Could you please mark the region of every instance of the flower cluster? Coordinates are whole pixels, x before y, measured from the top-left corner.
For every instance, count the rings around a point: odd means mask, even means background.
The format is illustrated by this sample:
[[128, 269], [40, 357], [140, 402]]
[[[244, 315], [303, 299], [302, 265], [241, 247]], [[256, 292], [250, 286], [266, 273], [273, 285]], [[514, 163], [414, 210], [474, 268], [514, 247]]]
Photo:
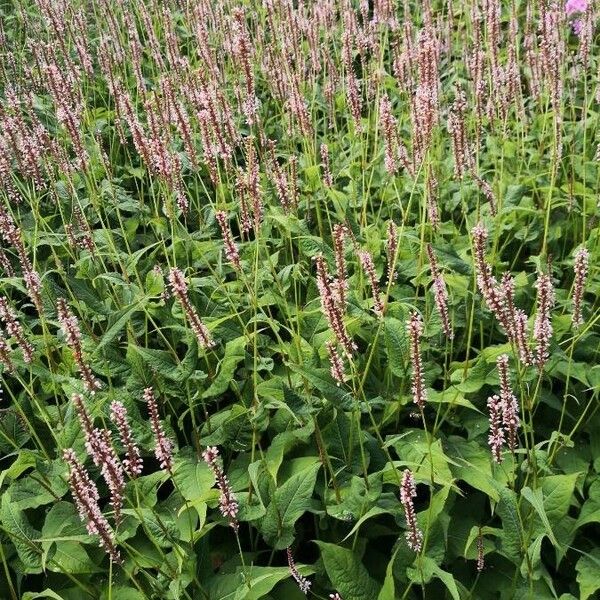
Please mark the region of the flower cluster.
[[41, 285], [41, 280], [39, 274], [34, 270], [31, 262], [26, 252], [22, 237], [21, 231], [15, 223], [11, 215], [7, 212], [3, 206], [0, 206], [0, 235], [6, 243], [13, 245], [16, 248], [23, 274], [23, 277], [27, 291], [38, 312], [42, 314]]
[[[339, 299], [339, 295], [334, 293], [325, 261], [323, 257], [320, 255], [315, 258], [317, 270], [317, 285], [320, 296], [322, 310], [338, 342], [343, 348], [349, 359], [357, 347], [350, 337], [346, 329], [343, 319], [343, 308]], [[335, 287], [339, 290], [339, 285]]]
[[220, 493], [220, 497], [219, 506], [221, 514], [228, 519], [231, 527], [237, 532], [239, 526], [237, 517], [239, 506], [235, 495], [231, 488], [229, 481], [218, 461], [219, 455], [218, 447], [207, 447], [202, 454], [203, 459], [212, 471], [215, 477]]
[[500, 394], [502, 418], [502, 423], [508, 436], [508, 447], [513, 452], [517, 447], [517, 431], [520, 425], [519, 410], [519, 405], [511, 387], [508, 367], [509, 359], [508, 355], [504, 354], [497, 357], [497, 367], [500, 384]]
[[323, 143], [320, 146], [320, 153], [322, 169], [322, 174], [323, 182], [326, 187], [333, 187], [333, 177], [331, 172], [329, 150], [327, 145]]
[[172, 452], [173, 448], [173, 443], [167, 437], [165, 433], [159, 417], [158, 408], [152, 387], [149, 387], [144, 390], [144, 399], [147, 404], [150, 417], [151, 428], [155, 439], [155, 454], [156, 458], [159, 462], [161, 468], [172, 474], [173, 462]]
[[332, 377], [336, 382], [339, 387], [344, 381], [344, 377], [345, 375], [343, 359], [340, 355], [336, 347], [335, 343], [330, 340], [325, 343], [330, 362], [330, 372]]
[[442, 322], [442, 327], [445, 334], [449, 339], [453, 339], [453, 331], [450, 322], [448, 306], [448, 296], [446, 286], [437, 264], [437, 260], [431, 244], [427, 244], [427, 251], [430, 265], [430, 269], [433, 282], [434, 301]]
[[487, 229], [479, 222], [472, 230], [475, 263], [477, 275], [477, 285], [488, 307], [493, 312], [506, 334], [509, 340], [517, 346], [521, 360], [525, 364], [531, 364], [532, 359], [527, 340], [527, 317], [524, 311], [516, 307], [514, 300], [514, 280], [509, 273], [504, 273], [500, 285], [492, 274], [492, 269], [485, 259], [485, 248], [488, 235]]
[[126, 452], [126, 457], [123, 461], [123, 465], [127, 473], [130, 477], [135, 478], [142, 473], [143, 463], [139, 448], [135, 442], [127, 416], [127, 410], [121, 402], [114, 400], [111, 404], [110, 418], [117, 427], [122, 445]]
[[0, 332], [0, 362], [9, 373], [13, 373], [15, 369], [14, 363], [13, 363], [10, 355], [12, 350]]
[[7, 299], [3, 297], [0, 297], [0, 319], [4, 322], [6, 330], [9, 336], [13, 336], [21, 350], [23, 355], [23, 359], [26, 363], [30, 363], [33, 357], [33, 347], [28, 341], [25, 336], [23, 328], [19, 322], [15, 313], [8, 303]]
[[116, 546], [113, 533], [98, 504], [99, 498], [97, 487], [91, 480], [87, 472], [72, 449], [64, 449], [63, 456], [69, 467], [69, 485], [79, 513], [81, 518], [86, 524], [87, 531], [91, 535], [99, 535], [100, 544], [115, 563], [121, 564], [122, 560]]
[[400, 499], [404, 510], [407, 527], [407, 531], [405, 535], [409, 548], [415, 552], [421, 552], [423, 537], [422, 531], [418, 527], [416, 515], [413, 500], [416, 496], [416, 485], [412, 471], [405, 469], [402, 477], [400, 491]]
[[575, 279], [573, 289], [572, 303], [573, 307], [572, 319], [573, 327], [576, 328], [580, 327], [584, 321], [582, 315], [582, 302], [586, 278], [588, 273], [589, 263], [589, 252], [586, 248], [580, 247], [575, 254], [575, 261], [574, 265]]
[[302, 576], [299, 572], [293, 557], [292, 552], [290, 546], [287, 549], [287, 558], [290, 572], [293, 578], [297, 583], [302, 593], [307, 594], [311, 586], [311, 582], [307, 578]]
[[122, 466], [112, 445], [111, 432], [106, 429], [94, 428], [92, 421], [84, 405], [83, 397], [79, 394], [73, 394], [72, 400], [79, 417], [85, 436], [85, 444], [86, 450], [96, 466], [100, 468], [103, 477], [109, 489], [111, 497], [111, 505], [114, 511], [115, 522], [118, 527], [122, 518], [121, 513], [125, 483]]
[[502, 458], [501, 453], [505, 440], [504, 430], [502, 426], [502, 401], [499, 395], [493, 395], [488, 398], [487, 403], [489, 413], [490, 431], [488, 438], [488, 442], [490, 446], [494, 460], [498, 463], [502, 462]]
[[333, 227], [333, 233], [332, 237], [335, 255], [336, 277], [332, 286], [336, 295], [336, 301], [343, 312], [346, 308], [346, 296], [349, 286], [347, 276], [345, 253], [345, 243], [346, 237], [349, 232], [347, 227], [342, 224], [335, 224]]
[[395, 264], [398, 245], [398, 232], [396, 224], [391, 219], [388, 223], [387, 232], [386, 250], [387, 258], [387, 279], [388, 285], [395, 280], [396, 276], [395, 269]]
[[413, 312], [407, 322], [407, 330], [410, 342], [410, 351], [412, 370], [412, 390], [413, 400], [422, 412], [427, 400], [427, 392], [425, 387], [423, 363], [422, 362], [419, 340], [423, 332], [423, 323], [419, 313]]
[[234, 241], [228, 221], [227, 214], [223, 211], [216, 211], [215, 216], [221, 229], [223, 239], [225, 248], [225, 255], [234, 268], [241, 271], [241, 263], [239, 253]]
[[362, 267], [369, 280], [372, 289], [373, 303], [373, 309], [376, 315], [379, 317], [383, 316], [384, 310], [384, 306], [381, 295], [378, 278], [375, 271], [375, 268], [371, 254], [364, 250], [358, 250], [358, 257]]
[[94, 376], [89, 365], [85, 362], [81, 343], [82, 337], [78, 319], [70, 310], [64, 298], [57, 298], [58, 315], [58, 319], [67, 342], [73, 353], [74, 359], [83, 380], [85, 388], [89, 393], [94, 394], [101, 386], [99, 382]]
[[535, 362], [540, 370], [544, 367], [549, 357], [549, 346], [553, 331], [551, 320], [551, 310], [554, 305], [555, 298], [551, 275], [539, 272], [535, 286], [537, 290], [537, 309], [533, 332], [533, 336], [535, 344]]
[[170, 269], [168, 279], [172, 292], [178, 299], [190, 323], [190, 325], [196, 337], [201, 348], [207, 349], [213, 347], [215, 344], [207, 328], [201, 320], [195, 308], [191, 303], [189, 299], [187, 285], [183, 274], [180, 269], [174, 267]]

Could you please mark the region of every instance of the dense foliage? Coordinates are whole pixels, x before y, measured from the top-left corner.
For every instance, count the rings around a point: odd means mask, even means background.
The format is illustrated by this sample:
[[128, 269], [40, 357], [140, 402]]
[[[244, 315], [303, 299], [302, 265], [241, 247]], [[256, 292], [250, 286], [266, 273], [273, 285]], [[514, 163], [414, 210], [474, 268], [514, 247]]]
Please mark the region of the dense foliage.
[[373, 0], [198, 0], [1, 0], [0, 5], [0, 355], [3, 398], [0, 402], [0, 598], [81, 600], [319, 598], [378, 600], [421, 598], [593, 598], [600, 589], [600, 303], [598, 214], [600, 65], [595, 27], [599, 6], [584, 0]]

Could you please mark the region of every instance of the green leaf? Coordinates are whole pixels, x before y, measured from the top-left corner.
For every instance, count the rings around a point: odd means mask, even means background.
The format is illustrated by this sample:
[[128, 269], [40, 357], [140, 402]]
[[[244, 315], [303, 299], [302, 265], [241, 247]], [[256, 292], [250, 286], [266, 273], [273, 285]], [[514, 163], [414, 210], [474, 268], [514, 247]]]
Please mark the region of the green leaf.
[[581, 474], [579, 473], [565, 474], [547, 476], [542, 479], [542, 487], [544, 508], [550, 524], [554, 525], [558, 524], [561, 519], [568, 514], [577, 480]]
[[398, 548], [396, 548], [388, 564], [386, 569], [386, 573], [383, 586], [382, 587], [376, 600], [396, 600], [395, 589], [395, 581], [393, 572], [394, 564], [398, 552]]
[[42, 599], [61, 600], [65, 600], [64, 597], [59, 595], [55, 592], [50, 589], [45, 590], [37, 593], [31, 592], [26, 592], [22, 595], [21, 600], [37, 600]]
[[215, 483], [214, 475], [204, 461], [199, 460], [195, 457], [184, 457], [178, 456], [174, 465], [174, 472], [173, 476], [179, 490], [185, 499], [193, 503], [199, 501], [204, 500], [207, 496], [211, 495], [211, 491]]
[[245, 353], [246, 337], [239, 337], [226, 344], [224, 356], [218, 373], [211, 383], [207, 390], [204, 391], [203, 397], [208, 398], [218, 396], [224, 393], [228, 388], [234, 375], [236, 369], [239, 363], [243, 360]]
[[379, 585], [370, 575], [356, 554], [350, 550], [337, 545], [320, 541], [315, 541], [319, 547], [326, 572], [332, 583], [344, 600], [372, 600], [377, 597], [379, 590]]
[[109, 595], [108, 591], [103, 592], [102, 597], [101, 595], [100, 600], [108, 600], [111, 596], [113, 600], [147, 600], [147, 596], [138, 590], [132, 587], [116, 586], [112, 588], [110, 596]]
[[454, 600], [460, 600], [460, 596], [456, 581], [453, 575], [441, 569], [432, 558], [426, 556], [422, 556], [419, 562], [419, 569], [412, 567], [408, 569], [409, 578], [416, 583], [421, 583], [423, 579], [426, 583], [433, 578], [436, 578], [443, 582]]
[[457, 464], [452, 464], [450, 468], [453, 474], [459, 479], [464, 481], [473, 487], [483, 492], [495, 501], [500, 501], [500, 484], [494, 479], [487, 446], [483, 446], [475, 441], [468, 442], [455, 436], [451, 436], [448, 441], [447, 451], [453, 458]]
[[3, 494], [0, 510], [0, 524], [10, 538], [16, 549], [19, 557], [23, 564], [25, 572], [33, 574], [42, 572], [41, 548], [34, 540], [38, 539], [40, 535], [39, 531], [32, 527], [25, 516], [24, 512], [14, 505], [11, 501], [9, 494]]
[[101, 351], [106, 345], [110, 344], [125, 327], [130, 320], [132, 315], [141, 309], [145, 299], [137, 302], [115, 314], [116, 319], [115, 321], [104, 334], [95, 349], [96, 354]]
[[594, 547], [590, 554], [586, 554], [579, 559], [576, 565], [577, 577], [576, 579], [579, 584], [580, 592], [580, 600], [586, 600], [595, 594], [600, 588], [600, 549]]
[[44, 567], [48, 561], [48, 557], [52, 558], [55, 564], [50, 564], [50, 570], [82, 573], [96, 571], [96, 567], [89, 559], [87, 554], [79, 542], [97, 545], [97, 541], [88, 534], [73, 504], [61, 501], [55, 504], [47, 514], [41, 533], [41, 544], [43, 551], [42, 560]]
[[500, 492], [500, 500], [497, 506], [496, 510], [502, 521], [501, 546], [503, 554], [516, 564], [520, 564], [522, 540], [521, 528], [515, 492], [504, 487]]
[[534, 508], [541, 520], [550, 539], [555, 546], [560, 546], [551, 527], [549, 520], [544, 508], [543, 492], [541, 488], [533, 490], [527, 486], [521, 490], [521, 494]]
[[34, 474], [15, 482], [6, 493], [10, 495], [11, 503], [20, 509], [35, 508], [48, 504], [56, 500], [55, 495], [41, 485], [39, 477]]
[[386, 351], [388, 359], [388, 367], [393, 374], [400, 377], [406, 376], [406, 358], [408, 354], [408, 344], [405, 323], [399, 319], [391, 317], [385, 317], [384, 322], [384, 332]]
[[322, 397], [338, 404], [342, 404], [347, 395], [341, 387], [336, 385], [330, 374], [328, 369], [321, 369], [305, 367], [293, 364], [289, 364], [289, 368], [303, 377], [315, 388], [322, 393]]
[[262, 529], [265, 539], [277, 549], [283, 549], [289, 546], [293, 539], [294, 525], [299, 518], [311, 507], [311, 497], [315, 485], [317, 474], [321, 466], [319, 462], [293, 475], [275, 491], [262, 522]]

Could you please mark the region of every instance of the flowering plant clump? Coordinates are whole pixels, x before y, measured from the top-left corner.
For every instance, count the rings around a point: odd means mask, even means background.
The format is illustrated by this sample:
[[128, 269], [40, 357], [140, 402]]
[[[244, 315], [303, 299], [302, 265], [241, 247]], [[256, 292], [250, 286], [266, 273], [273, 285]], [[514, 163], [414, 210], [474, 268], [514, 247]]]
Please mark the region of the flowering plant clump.
[[600, 598], [598, 529], [600, 525], [600, 72], [599, 3], [586, 0], [127, 0], [13, 0], [0, 3], [0, 600], [59, 598], [66, 600], [288, 600], [559, 599]]

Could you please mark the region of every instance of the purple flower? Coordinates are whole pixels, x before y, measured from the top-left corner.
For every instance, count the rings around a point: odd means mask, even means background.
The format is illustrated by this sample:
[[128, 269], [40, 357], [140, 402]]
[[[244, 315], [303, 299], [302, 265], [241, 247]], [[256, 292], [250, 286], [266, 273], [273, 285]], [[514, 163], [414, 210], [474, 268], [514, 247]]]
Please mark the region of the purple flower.
[[412, 388], [413, 400], [422, 412], [427, 400], [427, 392], [425, 386], [423, 363], [422, 362], [419, 339], [423, 332], [423, 324], [420, 316], [415, 312], [410, 314], [410, 318], [407, 322], [407, 330], [410, 340], [410, 351], [412, 370]]
[[160, 422], [157, 403], [154, 394], [153, 389], [150, 387], [144, 389], [144, 399], [147, 403], [150, 417], [151, 425], [155, 440], [155, 455], [160, 464], [161, 468], [166, 470], [172, 474], [173, 462], [172, 454], [173, 444], [166, 435]]
[[413, 498], [417, 495], [416, 490], [416, 486], [413, 474], [408, 468], [403, 473], [400, 490], [400, 499], [404, 509], [407, 526], [406, 538], [409, 548], [415, 552], [421, 552], [423, 536], [422, 531], [418, 528], [417, 519], [414, 507]]
[[571, 16], [575, 14], [585, 12], [588, 6], [588, 0], [567, 0], [565, 7], [565, 11], [567, 16]]
[[307, 594], [311, 586], [311, 582], [306, 578], [301, 575], [298, 571], [292, 553], [290, 546], [287, 549], [287, 555], [290, 572], [295, 581], [297, 582], [300, 589], [304, 594]]
[[126, 451], [126, 457], [123, 463], [126, 471], [130, 477], [135, 478], [142, 472], [143, 463], [139, 449], [135, 442], [127, 416], [127, 411], [125, 407], [121, 402], [113, 401], [111, 407], [110, 417], [117, 427], [122, 444]]
[[232, 528], [237, 531], [239, 526], [237, 515], [239, 507], [236, 497], [232, 490], [228, 479], [218, 462], [219, 452], [217, 447], [207, 447], [202, 456], [205, 461], [214, 474], [220, 493], [220, 511], [222, 515], [228, 519]]
[[489, 412], [490, 431], [488, 439], [494, 461], [498, 463], [502, 462], [502, 456], [501, 454], [505, 439], [504, 431], [502, 425], [502, 399], [497, 395], [493, 395], [487, 399], [487, 404]]
[[114, 562], [121, 564], [122, 560], [116, 547], [113, 533], [98, 504], [99, 498], [97, 487], [91, 480], [85, 468], [77, 458], [72, 449], [65, 449], [62, 456], [69, 466], [69, 485], [82, 521], [86, 522], [87, 531], [91, 535], [97, 534], [100, 539], [100, 544]]

